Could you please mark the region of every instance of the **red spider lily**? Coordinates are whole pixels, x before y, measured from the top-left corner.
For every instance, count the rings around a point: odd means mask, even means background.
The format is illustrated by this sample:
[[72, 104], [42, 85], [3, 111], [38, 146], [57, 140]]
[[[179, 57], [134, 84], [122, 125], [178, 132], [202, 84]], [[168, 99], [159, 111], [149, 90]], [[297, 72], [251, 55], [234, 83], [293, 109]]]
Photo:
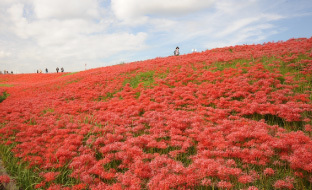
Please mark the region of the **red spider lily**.
[[1, 175], [0, 178], [0, 182], [3, 183], [9, 183], [11, 180], [9, 176], [7, 175]]
[[50, 172], [42, 174], [43, 178], [44, 176], [45, 182], [49, 182], [55, 180], [57, 175], [59, 175], [59, 172]]
[[273, 175], [274, 175], [275, 172], [274, 171], [272, 168], [267, 168], [264, 170], [264, 174], [268, 176]]
[[244, 184], [253, 182], [254, 180], [252, 176], [248, 175], [243, 175], [239, 177], [238, 180], [239, 182]]
[[294, 187], [292, 183], [293, 182], [291, 182], [284, 180], [279, 180], [274, 183], [274, 187], [277, 189], [293, 189]]
[[[311, 177], [312, 144], [311, 137], [311, 88], [307, 85], [312, 76], [311, 57], [312, 38], [308, 39], [293, 39], [283, 42], [236, 46], [214, 49], [203, 52], [173, 57], [159, 58], [127, 64], [94, 69], [65, 76], [61, 74], [42, 74], [0, 75], [0, 81], [9, 85], [0, 88], [0, 95], [4, 90], [10, 95], [0, 105], [0, 140], [2, 144], [10, 146], [15, 157], [28, 162], [30, 167], [46, 172], [42, 174], [43, 179], [35, 188], [67, 189], [193, 189], [202, 186], [208, 186], [226, 189], [241, 187], [256, 189], [255, 182], [264, 178], [274, 177], [275, 184], [271, 184], [271, 188], [294, 188], [298, 182], [287, 179], [281, 179], [276, 168], [290, 168], [297, 179], [309, 181]], [[77, 179], [77, 183], [68, 188], [54, 182], [60, 177], [58, 171], [66, 168], [72, 171], [65, 177]]]
[[219, 183], [218, 181], [217, 187], [219, 187], [221, 189], [231, 189], [233, 185], [229, 182], [225, 181], [220, 181]]

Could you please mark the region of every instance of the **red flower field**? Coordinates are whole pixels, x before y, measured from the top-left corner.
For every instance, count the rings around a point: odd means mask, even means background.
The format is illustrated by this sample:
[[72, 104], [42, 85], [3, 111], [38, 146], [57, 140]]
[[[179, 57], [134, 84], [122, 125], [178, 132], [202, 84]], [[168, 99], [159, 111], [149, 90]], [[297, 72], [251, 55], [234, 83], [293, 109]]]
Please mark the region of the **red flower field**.
[[157, 189], [312, 189], [312, 39], [300, 38], [287, 41], [254, 45], [244, 45], [213, 49], [198, 53], [154, 59], [94, 69], [76, 73], [0, 75], [0, 95], [3, 100], [0, 104], [0, 155], [10, 176], [9, 180], [14, 180], [21, 189]]

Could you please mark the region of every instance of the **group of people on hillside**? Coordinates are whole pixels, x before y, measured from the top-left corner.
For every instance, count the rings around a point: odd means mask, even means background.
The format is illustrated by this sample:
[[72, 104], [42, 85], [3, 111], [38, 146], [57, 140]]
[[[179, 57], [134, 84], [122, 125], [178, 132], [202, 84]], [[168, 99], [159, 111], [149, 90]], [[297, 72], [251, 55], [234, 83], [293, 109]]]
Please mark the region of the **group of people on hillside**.
[[[64, 72], [64, 68], [63, 67], [60, 69], [59, 68], [58, 66], [56, 69], [57, 74], [59, 71], [59, 70], [61, 71], [59, 72]], [[42, 70], [40, 69], [36, 71], [38, 72], [36, 73], [42, 73]], [[46, 67], [45, 72], [48, 73], [48, 68], [47, 69]]]
[[9, 74], [13, 74], [13, 71], [10, 72], [6, 70], [5, 69], [3, 73], [2, 72], [0, 69], [0, 74]]
[[[58, 74], [59, 71], [59, 68], [57, 66], [56, 70]], [[62, 72], [64, 72], [64, 68], [62, 66], [61, 71]]]

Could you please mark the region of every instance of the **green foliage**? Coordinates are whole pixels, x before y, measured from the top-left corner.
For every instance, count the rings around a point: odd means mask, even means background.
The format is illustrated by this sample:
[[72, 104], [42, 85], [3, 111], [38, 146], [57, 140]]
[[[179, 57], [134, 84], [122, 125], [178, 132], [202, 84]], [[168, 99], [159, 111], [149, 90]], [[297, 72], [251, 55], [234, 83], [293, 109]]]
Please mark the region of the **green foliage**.
[[0, 94], [0, 103], [4, 101], [9, 95], [5, 90], [2, 94], [1, 96]]
[[50, 113], [54, 113], [55, 110], [52, 108], [47, 108], [43, 110], [42, 113], [45, 114]]
[[13, 87], [15, 85], [9, 84], [0, 84], [0, 87]]
[[222, 71], [226, 69], [233, 68], [237, 67], [236, 66], [236, 62], [215, 62], [212, 66], [214, 67], [212, 68], [211, 68], [213, 72]]
[[143, 72], [139, 73], [135, 76], [130, 78], [131, 79], [126, 79], [123, 84], [124, 85], [126, 85], [128, 82], [132, 88], [137, 88], [140, 83], [143, 83], [144, 88], [145, 87], [149, 87], [154, 85], [154, 75], [155, 71], [146, 71], [148, 72]]
[[70, 72], [72, 73], [67, 73], [59, 77], [63, 77], [76, 74], [77, 73], [79, 72]]
[[126, 169], [123, 169], [119, 168], [119, 167], [122, 162], [121, 160], [112, 160], [112, 161], [108, 163], [103, 166], [105, 170], [105, 171], [109, 171], [110, 169], [114, 169], [119, 172], [124, 172], [128, 170], [129, 169], [124, 168]]
[[197, 150], [195, 146], [192, 146], [188, 148], [187, 151], [179, 154], [177, 156], [175, 159], [182, 162], [185, 167], [189, 166], [192, 162], [192, 161], [189, 157], [189, 156], [194, 155], [198, 154], [197, 153]]
[[148, 124], [144, 124], [144, 129], [134, 132], [133, 133], [133, 137], [136, 137], [141, 136], [145, 134], [149, 134], [148, 129], [149, 131], [150, 127]]
[[[268, 166], [264, 166], [251, 164], [245, 164], [245, 167], [243, 167], [243, 172], [247, 172], [245, 173], [250, 174], [253, 172], [257, 172], [258, 176], [259, 175], [258, 179], [252, 182], [245, 185], [238, 183], [236, 184], [241, 188], [247, 188], [249, 184], [258, 187], [258, 189], [272, 189], [274, 184], [277, 180], [284, 180], [288, 181], [287, 179], [292, 180], [290, 179], [294, 180], [293, 185], [294, 185], [294, 189], [306, 190], [311, 189], [311, 184], [308, 180], [304, 178], [296, 177], [294, 173], [295, 171], [289, 167], [289, 163], [288, 165], [285, 161], [279, 159], [278, 156], [274, 156], [273, 158], [272, 156], [270, 163], [274, 163], [276, 164], [271, 164]], [[275, 174], [271, 175], [266, 175], [265, 176], [264, 171], [267, 167], [269, 167], [273, 169]], [[238, 165], [241, 165], [238, 160]]]
[[13, 146], [9, 146], [2, 144], [0, 144], [0, 154], [1, 160], [2, 160], [6, 170], [9, 175], [14, 176], [15, 182], [16, 180], [17, 186], [21, 189], [30, 190], [35, 189], [34, 186], [39, 183], [41, 179], [40, 178], [37, 173], [33, 172], [33, 170], [28, 168], [28, 163], [22, 161], [18, 158], [14, 156], [11, 150]]
[[97, 100], [100, 101], [107, 101], [114, 97], [114, 95], [118, 92], [107, 92], [105, 96], [99, 96]]
[[66, 84], [70, 84], [79, 82], [79, 80], [77, 79], [73, 80], [71, 80], [67, 82], [66, 83]]
[[303, 130], [304, 124], [304, 122], [302, 121], [287, 121], [284, 119], [276, 115], [267, 114], [263, 115], [262, 114], [254, 113], [255, 114], [248, 115], [244, 115], [245, 119], [246, 118], [252, 119], [258, 121], [262, 119], [264, 119], [265, 120], [267, 124], [272, 125], [277, 125], [291, 131]]
[[142, 150], [146, 153], [150, 153], [152, 154], [156, 153], [163, 154], [167, 154], [171, 151], [182, 149], [180, 147], [168, 146], [167, 148], [161, 149], [162, 148], [148, 147], [147, 147]]
[[60, 184], [64, 187], [70, 187], [74, 185], [79, 184], [80, 182], [79, 180], [71, 177], [70, 176], [72, 172], [72, 170], [68, 168], [68, 163], [67, 165], [57, 169], [56, 172], [60, 172], [60, 173], [56, 178], [55, 182], [56, 184]]

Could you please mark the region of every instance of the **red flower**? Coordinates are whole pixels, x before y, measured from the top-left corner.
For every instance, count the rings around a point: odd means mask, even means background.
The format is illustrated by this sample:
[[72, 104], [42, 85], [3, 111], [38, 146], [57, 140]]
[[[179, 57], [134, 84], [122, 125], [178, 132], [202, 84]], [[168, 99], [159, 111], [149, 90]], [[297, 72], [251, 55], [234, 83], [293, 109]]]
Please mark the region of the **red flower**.
[[3, 183], [9, 183], [10, 181], [10, 177], [7, 175], [0, 175], [0, 182]]
[[275, 172], [274, 171], [272, 168], [266, 168], [264, 171], [264, 175], [268, 176], [273, 175], [274, 175]]
[[252, 176], [248, 175], [242, 175], [244, 176], [240, 176], [238, 179], [239, 182], [244, 184], [253, 182], [253, 180], [254, 180]]
[[294, 187], [292, 182], [291, 181], [281, 180], [277, 180], [274, 184], [273, 186], [277, 189], [286, 189], [284, 188], [289, 189], [293, 189]]
[[45, 182], [49, 182], [55, 180], [57, 175], [59, 175], [60, 172], [47, 172], [49, 173], [45, 173], [42, 175], [45, 179]]
[[229, 182], [225, 181], [221, 181], [217, 183], [217, 187], [221, 188], [222, 189], [231, 189], [233, 185]]

